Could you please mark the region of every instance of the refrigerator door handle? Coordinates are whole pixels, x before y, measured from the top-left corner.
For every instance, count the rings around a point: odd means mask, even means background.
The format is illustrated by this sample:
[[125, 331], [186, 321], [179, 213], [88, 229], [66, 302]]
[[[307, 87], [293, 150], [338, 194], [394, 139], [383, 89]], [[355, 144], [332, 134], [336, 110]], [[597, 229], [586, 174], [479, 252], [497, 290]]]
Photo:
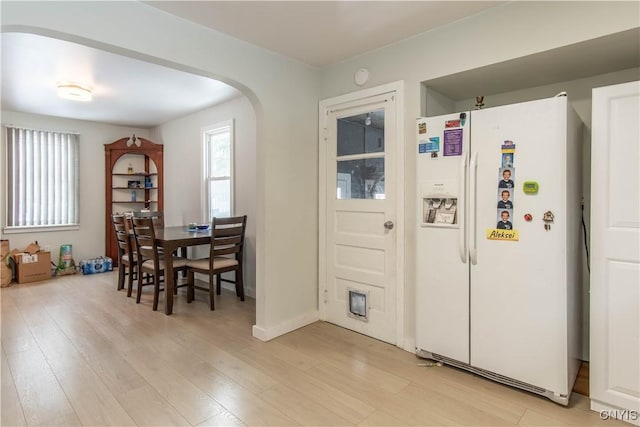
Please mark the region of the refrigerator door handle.
[[467, 242], [465, 233], [466, 229], [466, 224], [465, 205], [464, 203], [466, 195], [466, 176], [468, 156], [465, 152], [462, 160], [461, 158], [460, 171], [460, 184], [458, 201], [459, 223], [459, 250], [460, 258], [463, 264], [466, 264], [468, 257], [467, 246]]
[[469, 249], [471, 264], [473, 265], [477, 265], [477, 226], [476, 222], [477, 194], [477, 177], [478, 155], [477, 151], [472, 158], [470, 166], [470, 191], [469, 195], [470, 207], [469, 211], [470, 215], [469, 221], [470, 227], [469, 239], [470, 241], [470, 251]]

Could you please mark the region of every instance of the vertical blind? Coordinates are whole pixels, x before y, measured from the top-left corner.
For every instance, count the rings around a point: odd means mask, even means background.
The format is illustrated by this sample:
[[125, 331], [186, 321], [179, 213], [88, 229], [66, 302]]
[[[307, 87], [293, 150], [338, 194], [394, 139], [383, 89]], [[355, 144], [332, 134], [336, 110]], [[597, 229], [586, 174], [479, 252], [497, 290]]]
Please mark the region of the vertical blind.
[[26, 227], [76, 225], [79, 223], [79, 134], [7, 127], [7, 209], [7, 227]]

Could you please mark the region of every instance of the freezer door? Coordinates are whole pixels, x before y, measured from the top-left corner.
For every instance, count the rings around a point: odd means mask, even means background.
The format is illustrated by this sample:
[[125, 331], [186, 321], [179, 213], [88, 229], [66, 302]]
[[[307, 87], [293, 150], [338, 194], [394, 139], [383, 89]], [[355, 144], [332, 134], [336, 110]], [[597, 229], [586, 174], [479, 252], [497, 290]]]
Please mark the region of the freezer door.
[[[477, 254], [471, 266], [471, 303], [470, 307], [471, 365], [556, 392], [567, 393], [567, 222], [574, 228], [579, 218], [567, 218], [567, 175], [573, 174], [581, 158], [567, 158], [567, 101], [565, 97], [542, 100], [471, 112], [473, 125], [471, 158], [476, 167], [471, 178], [470, 191], [476, 202], [470, 217], [475, 237], [471, 243], [471, 252]], [[518, 241], [492, 240], [487, 237], [488, 230], [499, 228], [504, 211], [512, 228], [519, 233]], [[536, 181], [539, 188], [537, 194], [524, 193], [523, 186], [524, 181]], [[507, 141], [512, 141], [516, 149], [510, 156], [504, 156], [501, 147], [511, 145]], [[552, 211], [555, 220], [546, 227], [543, 217], [546, 211]], [[500, 204], [503, 190], [509, 190], [508, 200]], [[527, 213], [533, 217], [531, 221], [524, 220]], [[579, 194], [570, 194], [574, 202]]]
[[469, 267], [466, 240], [466, 196], [470, 122], [468, 112], [463, 116], [456, 114], [418, 120], [416, 132], [418, 145], [417, 160], [417, 250], [416, 254], [417, 274], [416, 307], [416, 342], [419, 349], [445, 356], [469, 364]]

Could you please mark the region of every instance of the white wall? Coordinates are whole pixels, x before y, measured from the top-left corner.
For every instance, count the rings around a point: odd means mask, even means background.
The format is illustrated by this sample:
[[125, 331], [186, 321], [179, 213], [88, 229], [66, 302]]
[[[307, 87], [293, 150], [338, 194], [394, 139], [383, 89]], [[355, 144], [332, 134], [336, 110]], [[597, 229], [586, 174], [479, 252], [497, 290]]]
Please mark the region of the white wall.
[[[203, 216], [202, 186], [203, 182], [202, 155], [202, 129], [230, 119], [234, 119], [234, 181], [235, 185], [234, 202], [234, 215], [248, 215], [244, 254], [244, 277], [245, 293], [255, 298], [256, 259], [256, 120], [253, 108], [247, 97], [239, 97], [224, 103], [166, 123], [151, 130], [151, 139], [155, 142], [164, 144], [165, 158], [165, 208], [167, 225], [184, 225], [190, 222], [207, 222], [211, 220]], [[197, 256], [209, 256], [206, 252]]]
[[[353, 82], [354, 73], [360, 68], [368, 68], [371, 80], [363, 87], [371, 87], [395, 81], [405, 80], [405, 133], [407, 137], [405, 157], [405, 184], [406, 198], [404, 219], [406, 224], [405, 243], [405, 254], [415, 253], [414, 225], [416, 221], [415, 197], [409, 196], [415, 193], [415, 145], [413, 141], [415, 118], [424, 114], [423, 102], [427, 94], [421, 83], [428, 80], [514, 59], [638, 27], [639, 2], [512, 2], [488, 10], [480, 14], [369, 53], [361, 55], [323, 70], [321, 77], [321, 99], [328, 98], [362, 89]], [[407, 255], [406, 261], [404, 322], [405, 326], [405, 349], [413, 350], [415, 333], [415, 260]]]
[[[65, 119], [61, 118], [8, 111], [2, 111], [2, 125], [6, 125], [56, 131], [71, 131], [80, 133], [79, 167], [80, 171], [80, 226], [79, 230], [19, 233], [3, 234], [3, 239], [9, 239], [11, 248], [21, 248], [34, 241], [51, 247], [53, 262], [58, 263], [59, 246], [63, 244], [72, 244], [74, 258], [77, 264], [80, 260], [105, 255], [105, 159], [104, 144], [109, 144], [118, 139], [136, 134], [138, 136], [148, 138], [148, 131], [143, 129], [117, 126], [87, 121]], [[0, 223], [5, 225], [6, 201], [3, 196], [1, 202]], [[6, 148], [6, 133], [2, 132], [2, 156], [3, 162]], [[1, 176], [2, 193], [5, 194], [5, 176]]]
[[[250, 100], [256, 112], [257, 134], [256, 252], [257, 256], [256, 287], [256, 335], [265, 339], [302, 325], [317, 318], [317, 197], [317, 128], [318, 70], [242, 41], [176, 17], [138, 1], [106, 2], [84, 2], [2, 2], [2, 30], [27, 32], [56, 37], [224, 81], [241, 90]], [[166, 198], [165, 205], [172, 203]]]
[[[552, 97], [562, 91], [566, 91], [570, 103], [590, 132], [591, 126], [591, 106], [592, 88], [606, 86], [619, 83], [637, 80], [640, 75], [639, 67], [615, 72], [541, 86], [523, 88], [519, 90], [487, 96], [484, 99], [485, 108], [544, 98]], [[452, 112], [470, 110], [475, 108], [475, 98], [455, 102]]]

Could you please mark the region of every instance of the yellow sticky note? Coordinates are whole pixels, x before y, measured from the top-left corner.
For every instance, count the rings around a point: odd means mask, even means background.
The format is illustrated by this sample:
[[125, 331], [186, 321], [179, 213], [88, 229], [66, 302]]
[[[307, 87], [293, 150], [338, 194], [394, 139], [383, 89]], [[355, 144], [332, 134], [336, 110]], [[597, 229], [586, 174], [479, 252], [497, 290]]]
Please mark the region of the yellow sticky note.
[[495, 229], [486, 229], [486, 235], [487, 239], [492, 240], [518, 241], [519, 239], [518, 230], [507, 230], [499, 229], [493, 228]]

